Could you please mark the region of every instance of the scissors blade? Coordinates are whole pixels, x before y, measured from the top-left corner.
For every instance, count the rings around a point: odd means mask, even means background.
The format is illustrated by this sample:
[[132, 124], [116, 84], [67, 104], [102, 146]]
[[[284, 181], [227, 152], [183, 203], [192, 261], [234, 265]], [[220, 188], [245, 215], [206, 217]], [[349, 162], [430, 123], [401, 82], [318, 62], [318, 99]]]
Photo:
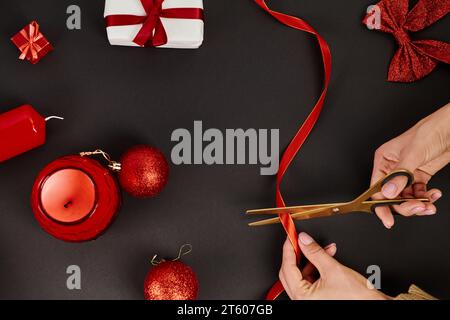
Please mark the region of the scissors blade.
[[[318, 209], [330, 207], [334, 206], [338, 207], [347, 203], [344, 202], [340, 203], [334, 203], [322, 204], [308, 205], [294, 206], [273, 208], [257, 209], [253, 209], [245, 211], [247, 215], [260, 215], [258, 214], [267, 215], [272, 215], [284, 213], [292, 214], [299, 213], [307, 211], [314, 209]], [[399, 198], [395, 199], [369, 200], [361, 202], [362, 205], [370, 206], [377, 205], [391, 205], [400, 204], [407, 201], [415, 200], [423, 202], [429, 202], [430, 200], [426, 198]]]
[[332, 206], [338, 206], [343, 204], [345, 203], [330, 203], [326, 204], [322, 204], [306, 205], [297, 206], [281, 207], [275, 208], [255, 209], [247, 210], [246, 213], [247, 215], [268, 214], [266, 215], [273, 214], [287, 213], [290, 214], [297, 213], [311, 210], [324, 208]]
[[[288, 209], [287, 211], [294, 220], [305, 220], [315, 218], [326, 217], [340, 214], [344, 214], [354, 212], [362, 212], [371, 213], [373, 209], [373, 206], [380, 205], [389, 205], [400, 204], [406, 201], [417, 200], [423, 202], [429, 202], [430, 200], [426, 198], [402, 198], [396, 199], [373, 200], [363, 201], [361, 205], [357, 208], [355, 207], [353, 202], [322, 205], [301, 206], [293, 207], [277, 208], [257, 210], [250, 210], [251, 214], [262, 213], [270, 214], [277, 213], [284, 213], [283, 209]], [[266, 219], [248, 224], [250, 226], [259, 226], [271, 224], [280, 223], [280, 217], [276, 217], [274, 218]], [[300, 212], [295, 210], [294, 208], [301, 208]], [[309, 210], [304, 209], [309, 207], [313, 208]]]
[[[345, 209], [345, 203], [337, 206], [331, 205], [333, 206], [322, 207], [301, 212], [298, 212], [290, 215], [293, 219], [298, 220], [304, 220], [314, 218], [325, 217], [334, 215], [338, 214], [347, 213]], [[280, 223], [280, 217], [274, 217], [276, 218], [265, 219], [257, 222], [249, 223], [249, 226], [261, 226], [271, 224]]]

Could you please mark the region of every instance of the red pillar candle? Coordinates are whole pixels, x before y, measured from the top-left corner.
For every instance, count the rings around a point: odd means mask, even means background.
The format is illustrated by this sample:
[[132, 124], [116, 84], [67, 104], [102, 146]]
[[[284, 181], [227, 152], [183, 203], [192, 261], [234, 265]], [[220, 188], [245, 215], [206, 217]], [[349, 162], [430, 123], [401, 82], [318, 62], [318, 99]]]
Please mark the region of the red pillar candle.
[[76, 155], [58, 158], [46, 166], [39, 174], [35, 181], [32, 191], [31, 202], [34, 215], [41, 226], [46, 232], [59, 239], [66, 241], [80, 242], [94, 239], [106, 230], [115, 216], [120, 205], [120, 191], [112, 172], [93, 159]]
[[46, 120], [54, 117], [50, 117], [45, 120], [31, 105], [24, 105], [4, 113], [0, 115], [0, 163], [20, 154], [42, 145], [45, 143], [46, 135]]

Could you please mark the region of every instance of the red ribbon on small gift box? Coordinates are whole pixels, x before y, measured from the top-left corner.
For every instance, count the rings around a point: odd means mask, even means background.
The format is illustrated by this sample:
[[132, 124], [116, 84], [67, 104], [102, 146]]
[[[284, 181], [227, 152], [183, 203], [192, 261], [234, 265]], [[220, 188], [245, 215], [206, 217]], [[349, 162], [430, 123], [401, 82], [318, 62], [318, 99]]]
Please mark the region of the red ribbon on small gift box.
[[33, 21], [10, 39], [18, 48], [21, 52], [19, 59], [23, 60], [25, 59], [29, 60], [32, 64], [36, 64], [46, 55], [53, 50], [53, 47], [40, 31], [39, 24], [35, 21]]

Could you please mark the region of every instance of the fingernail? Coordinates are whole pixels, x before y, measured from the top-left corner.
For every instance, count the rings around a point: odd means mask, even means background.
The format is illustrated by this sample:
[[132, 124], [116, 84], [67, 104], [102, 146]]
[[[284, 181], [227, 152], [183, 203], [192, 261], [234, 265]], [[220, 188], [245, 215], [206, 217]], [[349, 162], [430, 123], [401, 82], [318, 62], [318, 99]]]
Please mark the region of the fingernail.
[[432, 194], [431, 197], [432, 200], [437, 200], [442, 197], [442, 193], [440, 192], [436, 192]]
[[332, 246], [326, 249], [325, 250], [329, 255], [334, 256], [336, 254], [337, 250], [337, 246]]
[[434, 210], [430, 209], [426, 210], [424, 212], [425, 215], [432, 215], [436, 213]]
[[393, 225], [393, 223], [391, 222], [388, 222], [384, 223], [384, 225], [387, 229], [391, 229]]
[[397, 190], [397, 186], [395, 184], [391, 183], [387, 183], [382, 187], [382, 191], [383, 195], [387, 197], [391, 197], [395, 196], [395, 194]]
[[410, 211], [414, 214], [416, 214], [421, 212], [425, 209], [422, 207], [415, 207]]
[[312, 237], [306, 233], [305, 232], [301, 232], [299, 235], [299, 239], [301, 243], [305, 245], [309, 245], [314, 241]]
[[332, 243], [330, 244], [325, 247], [324, 246], [324, 250], [326, 250], [332, 247], [336, 247], [336, 243]]

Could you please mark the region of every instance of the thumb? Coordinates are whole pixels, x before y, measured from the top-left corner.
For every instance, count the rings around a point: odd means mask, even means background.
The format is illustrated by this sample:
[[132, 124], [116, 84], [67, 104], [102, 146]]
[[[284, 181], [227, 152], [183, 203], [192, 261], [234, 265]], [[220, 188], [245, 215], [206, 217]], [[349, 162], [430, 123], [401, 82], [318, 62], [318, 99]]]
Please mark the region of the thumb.
[[[403, 176], [395, 177], [388, 182], [383, 185], [382, 189], [382, 193], [385, 198], [392, 199], [398, 197], [403, 190], [406, 186], [408, 182], [407, 178]], [[421, 164], [420, 157], [416, 155], [416, 153], [411, 150], [407, 150], [410, 148], [406, 148], [405, 152], [402, 152], [400, 160], [397, 164], [394, 170], [399, 169], [405, 169], [413, 173], [414, 173]]]
[[325, 250], [317, 244], [311, 236], [304, 232], [299, 234], [299, 245], [304, 255], [317, 269], [322, 277], [330, 273], [332, 269], [338, 265], [338, 262], [328, 254], [327, 254]]

